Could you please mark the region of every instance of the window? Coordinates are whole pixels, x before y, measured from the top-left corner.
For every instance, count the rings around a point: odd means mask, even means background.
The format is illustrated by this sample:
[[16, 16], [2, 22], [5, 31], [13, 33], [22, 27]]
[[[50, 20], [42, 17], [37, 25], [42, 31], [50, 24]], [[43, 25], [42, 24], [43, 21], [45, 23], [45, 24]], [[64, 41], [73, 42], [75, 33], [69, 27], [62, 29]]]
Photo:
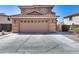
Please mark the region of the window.
[[69, 17], [69, 21], [72, 21], [72, 17]]
[[28, 19], [28, 24], [30, 22]]
[[10, 18], [8, 18], [8, 21], [10, 21]]
[[43, 19], [42, 22], [44, 22]]
[[48, 22], [46, 19], [46, 24]]
[[21, 23], [23, 22], [22, 20]]
[[31, 23], [33, 23], [33, 20], [31, 20]]
[[39, 21], [38, 21], [39, 23], [41, 22]]
[[26, 21], [23, 22], [26, 23]]

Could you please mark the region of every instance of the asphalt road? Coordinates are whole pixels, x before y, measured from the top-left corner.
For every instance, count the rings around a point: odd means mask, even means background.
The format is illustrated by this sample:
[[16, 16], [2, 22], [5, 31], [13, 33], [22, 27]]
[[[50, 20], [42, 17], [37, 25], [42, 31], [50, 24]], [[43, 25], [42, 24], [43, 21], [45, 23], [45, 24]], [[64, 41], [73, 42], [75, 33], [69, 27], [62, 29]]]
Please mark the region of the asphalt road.
[[71, 54], [75, 53], [79, 53], [79, 43], [76, 42], [71, 40], [71, 39], [68, 38], [63, 35], [57, 34], [59, 35], [54, 34], [44, 35], [38, 34], [40, 35], [33, 35], [27, 34], [29, 35], [23, 34], [19, 34], [15, 33], [17, 34], [12, 34], [6, 37], [2, 38], [0, 38], [0, 53], [2, 54], [3, 53], [18, 54], [58, 54], [56, 53], [61, 54], [59, 53], [63, 54], [64, 52], [64, 54], [71, 53]]

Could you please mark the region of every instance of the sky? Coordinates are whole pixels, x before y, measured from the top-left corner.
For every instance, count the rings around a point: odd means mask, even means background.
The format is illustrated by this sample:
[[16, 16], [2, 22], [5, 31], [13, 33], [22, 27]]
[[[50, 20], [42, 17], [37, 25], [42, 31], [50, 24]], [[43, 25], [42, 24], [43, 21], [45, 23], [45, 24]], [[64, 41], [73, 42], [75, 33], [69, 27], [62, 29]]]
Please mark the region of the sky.
[[53, 10], [55, 11], [58, 16], [60, 16], [59, 19], [61, 21], [65, 20], [62, 18], [65, 17], [65, 16], [77, 13], [79, 13], [79, 5], [56, 5]]
[[[57, 16], [61, 16], [57, 19], [61, 22], [63, 22], [63, 17], [71, 14], [78, 13], [79, 13], [79, 5], [55, 5], [53, 9], [51, 10], [57, 13], [56, 14]], [[20, 13], [20, 9], [19, 9], [18, 5], [0, 5], [0, 13], [4, 13], [8, 15], [12, 15], [19, 14]]]

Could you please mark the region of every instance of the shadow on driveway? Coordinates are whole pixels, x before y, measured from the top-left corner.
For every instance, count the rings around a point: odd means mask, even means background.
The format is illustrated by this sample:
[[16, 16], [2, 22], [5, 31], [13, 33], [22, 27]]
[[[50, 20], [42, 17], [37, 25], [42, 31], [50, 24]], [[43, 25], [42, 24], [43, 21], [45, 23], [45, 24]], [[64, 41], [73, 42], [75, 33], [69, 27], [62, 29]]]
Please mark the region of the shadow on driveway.
[[55, 35], [74, 35], [74, 33], [72, 32], [57, 32], [45, 33], [38, 33], [32, 32], [34, 33], [29, 33], [23, 32], [25, 33], [18, 33], [16, 34], [23, 35], [52, 35], [50, 34]]

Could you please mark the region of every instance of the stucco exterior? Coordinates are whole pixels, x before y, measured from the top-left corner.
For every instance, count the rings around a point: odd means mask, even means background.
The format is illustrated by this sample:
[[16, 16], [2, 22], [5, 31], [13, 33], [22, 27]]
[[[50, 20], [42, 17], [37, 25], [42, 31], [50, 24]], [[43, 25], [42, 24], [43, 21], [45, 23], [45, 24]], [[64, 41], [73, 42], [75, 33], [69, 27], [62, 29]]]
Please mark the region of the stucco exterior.
[[12, 24], [12, 20], [8, 20], [8, 16], [2, 15], [0, 15], [0, 24]]
[[57, 22], [56, 20], [57, 18], [54, 11], [53, 13], [52, 10], [53, 6], [47, 5], [48, 6], [44, 5], [46, 6], [40, 5], [36, 5], [32, 6], [20, 6], [21, 12], [22, 13], [18, 15], [14, 15], [9, 18], [12, 19], [12, 32], [56, 32]]
[[[64, 24], [69, 25], [76, 24], [74, 25], [79, 25], [79, 13], [75, 14], [67, 16], [64, 17]], [[70, 16], [72, 19], [70, 21]]]
[[11, 27], [12, 23], [12, 20], [9, 19], [8, 16], [2, 13], [0, 13], [0, 31], [4, 31], [2, 30], [7, 31], [11, 31], [12, 25]]

